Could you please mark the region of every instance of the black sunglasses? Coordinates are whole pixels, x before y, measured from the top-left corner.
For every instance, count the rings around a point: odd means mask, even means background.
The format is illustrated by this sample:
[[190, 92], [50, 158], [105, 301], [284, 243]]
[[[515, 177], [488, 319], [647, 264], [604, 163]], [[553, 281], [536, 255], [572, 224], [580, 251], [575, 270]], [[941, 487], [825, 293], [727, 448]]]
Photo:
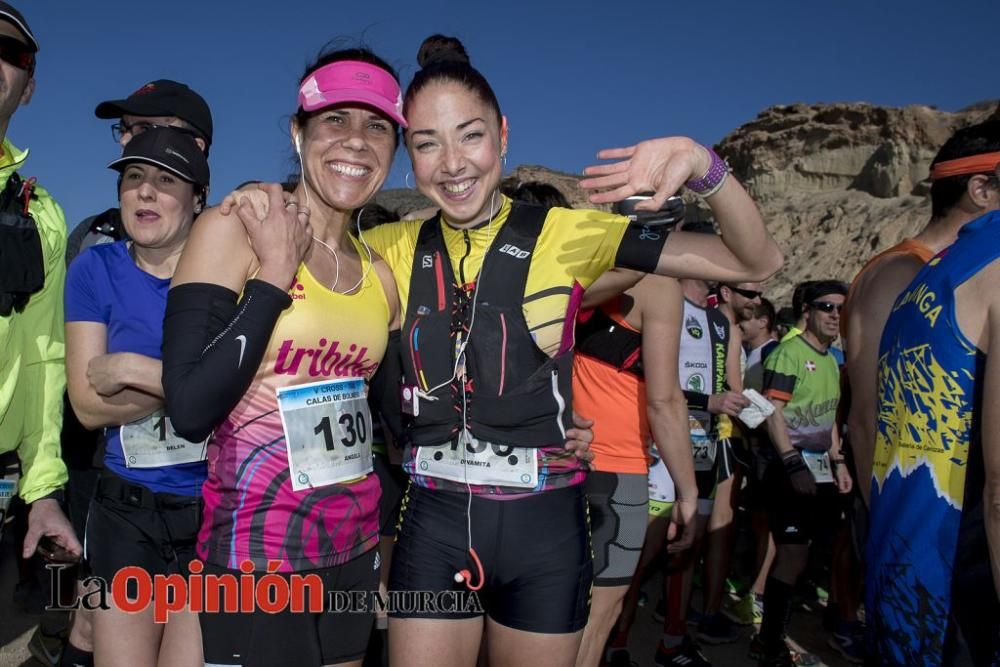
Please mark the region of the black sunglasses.
[[762, 297], [763, 296], [763, 292], [759, 290], [753, 290], [741, 288], [729, 285], [725, 285], [728, 289], [750, 300]]
[[29, 71], [33, 69], [34, 63], [34, 51], [26, 44], [13, 37], [7, 36], [0, 36], [0, 59], [16, 68]]
[[810, 306], [826, 313], [831, 313], [835, 311], [839, 313], [843, 310], [844, 304], [837, 304], [825, 301], [815, 301], [810, 304]]

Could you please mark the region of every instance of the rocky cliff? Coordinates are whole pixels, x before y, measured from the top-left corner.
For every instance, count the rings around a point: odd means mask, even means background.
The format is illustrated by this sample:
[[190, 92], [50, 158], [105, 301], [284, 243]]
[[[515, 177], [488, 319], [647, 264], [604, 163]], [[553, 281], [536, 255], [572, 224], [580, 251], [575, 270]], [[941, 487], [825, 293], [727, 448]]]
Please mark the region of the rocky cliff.
[[[768, 225], [785, 252], [786, 267], [765, 286], [778, 305], [785, 305], [794, 284], [802, 280], [831, 277], [849, 280], [869, 256], [919, 230], [930, 217], [928, 167], [938, 149], [956, 129], [1000, 115], [997, 102], [989, 100], [954, 113], [923, 106], [889, 108], [860, 103], [780, 105], [766, 109], [753, 120], [732, 132], [716, 146], [758, 203]], [[576, 206], [586, 205], [586, 198], [576, 184], [578, 177], [536, 166], [520, 166], [508, 177], [516, 181], [540, 180], [558, 186]], [[391, 208], [405, 203], [393, 190], [379, 196]], [[413, 208], [412, 193], [405, 193], [406, 205]]]
[[760, 206], [766, 221], [787, 255], [785, 269], [767, 284], [767, 290], [783, 303], [796, 281], [834, 276], [848, 281], [870, 255], [920, 230], [930, 216], [928, 171], [936, 151], [956, 129], [985, 120], [998, 108], [994, 100], [952, 113], [921, 106], [886, 108], [863, 103], [810, 105], [799, 104], [771, 107], [723, 139], [716, 148], [727, 159]]

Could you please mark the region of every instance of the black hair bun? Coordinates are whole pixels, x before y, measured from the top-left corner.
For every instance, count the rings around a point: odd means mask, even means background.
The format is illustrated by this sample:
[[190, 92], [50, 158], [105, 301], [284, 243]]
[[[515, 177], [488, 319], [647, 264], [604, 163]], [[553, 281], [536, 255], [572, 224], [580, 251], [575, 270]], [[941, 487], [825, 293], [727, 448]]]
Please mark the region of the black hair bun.
[[471, 65], [471, 61], [465, 48], [457, 38], [436, 34], [425, 39], [421, 45], [417, 55], [417, 62], [421, 68], [427, 68], [434, 65], [447, 64], [460, 64]]

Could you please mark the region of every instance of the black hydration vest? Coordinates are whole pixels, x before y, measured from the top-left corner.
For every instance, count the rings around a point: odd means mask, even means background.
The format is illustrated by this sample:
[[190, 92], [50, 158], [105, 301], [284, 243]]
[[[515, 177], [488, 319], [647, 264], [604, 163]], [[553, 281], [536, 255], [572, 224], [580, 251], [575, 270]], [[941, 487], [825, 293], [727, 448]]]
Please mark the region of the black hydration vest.
[[28, 211], [30, 199], [37, 198], [33, 191], [33, 178], [25, 183], [15, 171], [10, 176], [0, 195], [0, 316], [7, 317], [14, 311], [22, 312], [31, 296], [43, 288], [45, 276], [41, 240], [36, 223]]
[[[644, 377], [641, 353], [642, 335], [614, 320], [600, 306], [592, 310], [581, 313], [577, 320], [576, 335], [576, 353], [594, 358], [608, 364], [621, 371], [632, 373], [640, 378]], [[617, 309], [620, 299], [610, 305]]]
[[438, 400], [421, 399], [411, 430], [412, 443], [419, 446], [447, 444], [460, 434], [463, 421], [463, 387], [459, 379], [452, 380], [459, 334], [464, 340], [473, 326], [465, 352], [466, 381], [464, 388], [465, 419], [472, 436], [488, 442], [521, 447], [539, 447], [562, 443], [571, 424], [572, 350], [550, 359], [534, 342], [523, 314], [524, 292], [536, 242], [545, 220], [548, 209], [514, 202], [508, 219], [486, 252], [478, 280], [478, 296], [457, 284], [441, 229], [439, 215], [423, 223], [418, 236], [403, 331], [403, 363], [405, 384], [425, 390], [447, 383], [429, 394]]

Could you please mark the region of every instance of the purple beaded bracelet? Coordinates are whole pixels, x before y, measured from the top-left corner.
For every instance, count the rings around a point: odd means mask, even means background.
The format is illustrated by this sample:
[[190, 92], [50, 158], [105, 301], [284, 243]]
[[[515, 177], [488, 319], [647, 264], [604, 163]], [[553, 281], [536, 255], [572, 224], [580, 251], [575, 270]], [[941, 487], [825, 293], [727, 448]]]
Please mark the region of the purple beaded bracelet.
[[690, 180], [685, 183], [686, 187], [699, 196], [708, 196], [715, 193], [727, 177], [729, 172], [728, 166], [724, 160], [713, 150], [709, 147], [705, 147], [709, 154], [711, 159], [710, 167], [702, 177]]

